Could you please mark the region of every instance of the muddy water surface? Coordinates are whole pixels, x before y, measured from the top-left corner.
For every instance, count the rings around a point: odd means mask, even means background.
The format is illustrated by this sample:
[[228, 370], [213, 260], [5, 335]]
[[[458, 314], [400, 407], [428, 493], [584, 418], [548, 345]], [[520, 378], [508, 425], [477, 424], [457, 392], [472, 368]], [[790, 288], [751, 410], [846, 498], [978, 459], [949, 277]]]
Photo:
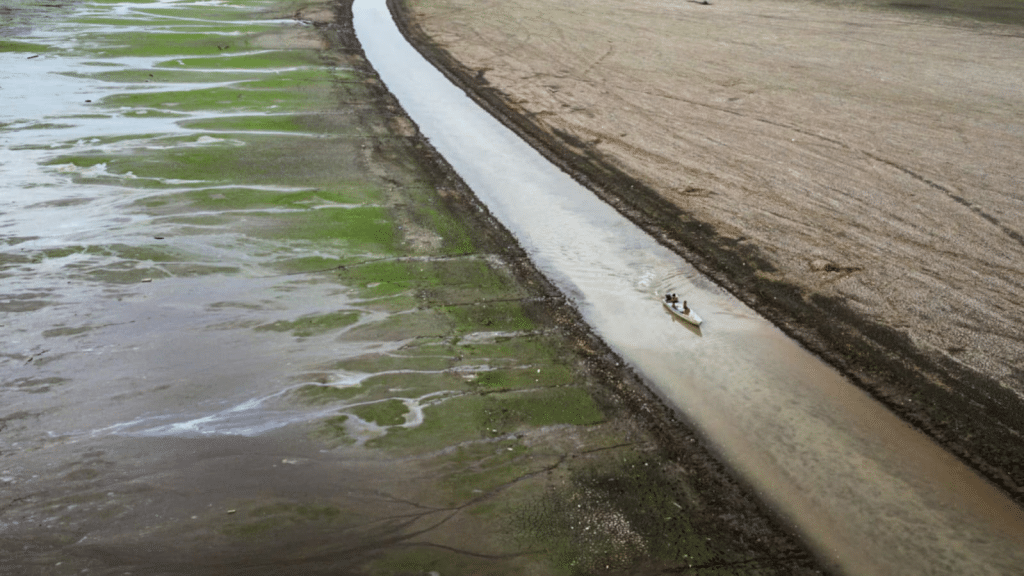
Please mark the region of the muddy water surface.
[[[573, 298], [590, 324], [673, 405], [706, 432], [732, 466], [803, 533], [827, 564], [850, 574], [935, 573], [1013, 574], [1024, 564], [1024, 515], [1011, 501], [922, 435], [918, 434], [742, 305], [696, 274], [687, 264], [639, 231], [554, 167], [475, 105], [404, 43], [381, 0], [356, 0], [356, 29], [373, 65], [431, 141], [520, 240], [541, 269]], [[662, 295], [670, 290], [689, 300], [706, 322], [698, 331], [678, 323], [658, 305]]]

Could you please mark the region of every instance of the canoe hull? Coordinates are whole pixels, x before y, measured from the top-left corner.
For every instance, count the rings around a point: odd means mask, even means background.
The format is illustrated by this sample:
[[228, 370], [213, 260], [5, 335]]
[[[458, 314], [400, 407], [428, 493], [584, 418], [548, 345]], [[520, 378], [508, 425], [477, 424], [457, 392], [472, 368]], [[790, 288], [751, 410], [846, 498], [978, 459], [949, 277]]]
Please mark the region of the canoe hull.
[[682, 310], [667, 302], [663, 302], [663, 305], [672, 313], [679, 318], [696, 326], [701, 326], [702, 320], [691, 308], [688, 314], [684, 313]]

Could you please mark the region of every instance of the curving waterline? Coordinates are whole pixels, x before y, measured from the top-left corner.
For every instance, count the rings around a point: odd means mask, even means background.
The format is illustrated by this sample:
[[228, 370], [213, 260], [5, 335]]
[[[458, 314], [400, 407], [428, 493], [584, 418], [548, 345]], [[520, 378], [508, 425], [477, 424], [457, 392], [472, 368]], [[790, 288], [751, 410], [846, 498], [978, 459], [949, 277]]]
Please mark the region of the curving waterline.
[[[791, 521], [829, 569], [852, 574], [1019, 574], [1024, 566], [1024, 512], [989, 483], [902, 421], [742, 304], [716, 286], [550, 163], [477, 105], [420, 56], [399, 33], [383, 0], [354, 0], [355, 30], [372, 65], [425, 135], [495, 215], [516, 237], [541, 271], [575, 302], [589, 325], [669, 403], [706, 434], [724, 460], [784, 517]], [[706, 319], [701, 331], [684, 329], [659, 304], [666, 291], [676, 291]]]

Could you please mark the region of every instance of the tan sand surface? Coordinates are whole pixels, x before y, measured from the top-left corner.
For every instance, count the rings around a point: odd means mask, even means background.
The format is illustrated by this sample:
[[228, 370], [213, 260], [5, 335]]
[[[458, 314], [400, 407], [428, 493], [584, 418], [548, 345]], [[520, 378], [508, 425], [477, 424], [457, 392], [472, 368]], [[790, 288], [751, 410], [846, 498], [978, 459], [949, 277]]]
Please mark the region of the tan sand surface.
[[[978, 455], [988, 449], [970, 445], [964, 425], [1001, 430], [987, 445], [1018, 437], [1024, 394], [1024, 97], [1024, 28], [919, 13], [797, 0], [733, 0], [717, 2], [590, 0], [408, 0], [404, 6], [414, 41], [490, 103], [577, 171], [647, 225], [750, 303], [1018, 495], [1024, 473], [1009, 455]], [[638, 185], [634, 189], [586, 171], [588, 164], [600, 164]], [[959, 413], [966, 404], [977, 405], [987, 422]]]

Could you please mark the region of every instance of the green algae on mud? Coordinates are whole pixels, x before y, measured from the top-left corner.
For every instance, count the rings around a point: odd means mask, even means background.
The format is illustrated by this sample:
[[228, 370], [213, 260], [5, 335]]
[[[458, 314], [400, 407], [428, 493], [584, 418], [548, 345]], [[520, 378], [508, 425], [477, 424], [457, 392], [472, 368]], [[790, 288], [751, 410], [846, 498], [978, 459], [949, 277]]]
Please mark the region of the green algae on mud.
[[40, 44], [25, 42], [5, 40], [0, 40], [0, 52], [19, 52], [42, 53], [49, 51], [50, 47]]
[[256, 330], [269, 330], [283, 332], [291, 332], [297, 337], [302, 338], [321, 334], [349, 326], [357, 321], [361, 315], [357, 312], [342, 311], [325, 314], [304, 316], [293, 321], [286, 321], [282, 320], [256, 327]]
[[363, 393], [362, 390], [356, 387], [342, 387], [321, 385], [307, 384], [293, 390], [292, 395], [302, 402], [307, 404], [318, 405], [347, 401]]
[[323, 64], [318, 55], [312, 51], [274, 50], [243, 54], [224, 54], [214, 57], [210, 56], [181, 58], [154, 63], [155, 68], [212, 70], [217, 69], [222, 69], [226, 71], [251, 70], [258, 71], [303, 66], [319, 66]]
[[[322, 116], [312, 115], [292, 115], [270, 116], [265, 114], [254, 116], [243, 116], [185, 121], [180, 123], [183, 127], [200, 130], [223, 132], [249, 131], [276, 132], [322, 133], [335, 134], [339, 133], [336, 127], [323, 122]], [[357, 132], [353, 132], [352, 136], [366, 136]]]
[[406, 416], [409, 412], [408, 408], [403, 400], [395, 399], [388, 399], [383, 401], [360, 405], [351, 409], [353, 414], [363, 420], [383, 427], [403, 425], [406, 421]]

